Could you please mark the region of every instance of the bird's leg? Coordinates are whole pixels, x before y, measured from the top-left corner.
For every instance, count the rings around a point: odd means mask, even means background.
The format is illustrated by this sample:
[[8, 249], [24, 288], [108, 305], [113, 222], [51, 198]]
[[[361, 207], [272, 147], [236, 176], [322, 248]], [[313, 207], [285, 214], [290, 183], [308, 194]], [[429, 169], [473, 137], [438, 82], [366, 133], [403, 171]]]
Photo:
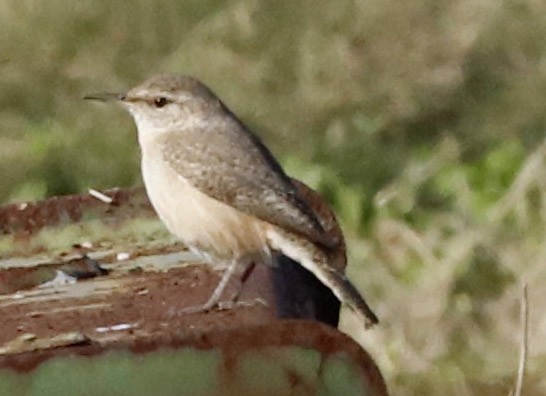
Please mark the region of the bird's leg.
[[184, 313], [197, 313], [207, 311], [215, 307], [218, 303], [230, 279], [236, 270], [239, 263], [235, 258], [230, 264], [227, 269], [222, 276], [220, 281], [207, 301], [202, 305], [194, 306], [185, 308], [181, 311]]
[[[253, 306], [257, 304], [268, 305], [263, 299], [258, 298], [252, 301], [238, 301], [241, 292], [244, 284], [252, 273], [256, 265], [255, 261], [248, 259], [233, 259], [225, 271], [220, 281], [207, 301], [202, 305], [195, 306], [184, 308], [181, 312], [186, 314], [203, 312], [208, 311], [216, 307], [220, 310], [228, 310], [240, 306]], [[236, 290], [226, 300], [220, 300], [228, 284], [238, 269], [241, 273], [237, 280]]]
[[209, 310], [216, 306], [220, 300], [221, 297], [229, 281], [237, 268], [238, 264], [238, 260], [234, 259], [230, 264], [226, 271], [224, 273], [220, 281], [206, 303], [203, 306], [203, 310]]
[[261, 298], [256, 298], [250, 301], [239, 301], [239, 299], [243, 286], [250, 276], [254, 270], [257, 265], [255, 261], [251, 260], [246, 260], [242, 263], [240, 263], [244, 268], [242, 269], [240, 278], [238, 276], [238, 284], [235, 292], [231, 295], [229, 299], [217, 302], [218, 310], [226, 310], [231, 309], [237, 307], [251, 307], [259, 304], [267, 306], [267, 302]]
[[237, 287], [237, 289], [232, 295], [230, 299], [231, 301], [235, 302], [238, 300], [244, 285], [252, 273], [256, 265], [257, 264], [253, 261], [249, 261], [251, 262], [245, 262], [244, 269], [240, 272], [242, 273], [239, 279], [239, 283]]

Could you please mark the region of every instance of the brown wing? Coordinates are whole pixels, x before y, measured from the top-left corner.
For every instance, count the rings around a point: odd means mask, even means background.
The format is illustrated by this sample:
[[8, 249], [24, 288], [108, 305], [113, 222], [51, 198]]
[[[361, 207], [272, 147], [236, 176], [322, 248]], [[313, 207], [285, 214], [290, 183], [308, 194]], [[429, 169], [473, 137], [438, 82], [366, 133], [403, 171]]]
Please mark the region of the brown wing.
[[336, 248], [339, 242], [324, 230], [314, 213], [300, 197], [297, 190], [268, 150], [257, 137], [252, 134], [234, 117], [227, 117], [210, 118], [206, 124], [194, 125], [189, 128], [168, 133], [161, 139], [164, 160], [183, 178], [202, 192], [243, 212], [303, 236], [315, 243], [330, 249]]
[[318, 193], [302, 182], [293, 178], [291, 180], [292, 184], [296, 187], [301, 198], [314, 212], [323, 228], [331, 237], [339, 242], [337, 248], [330, 253], [330, 264], [342, 273], [347, 265], [346, 246], [341, 228], [334, 213], [327, 203]]

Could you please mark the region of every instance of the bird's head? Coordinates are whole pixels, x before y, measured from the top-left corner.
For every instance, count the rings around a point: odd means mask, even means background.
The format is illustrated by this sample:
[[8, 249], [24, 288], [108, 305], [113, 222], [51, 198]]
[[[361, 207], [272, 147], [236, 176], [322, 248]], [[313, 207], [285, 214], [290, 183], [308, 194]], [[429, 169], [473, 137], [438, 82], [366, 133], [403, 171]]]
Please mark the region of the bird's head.
[[131, 113], [135, 121], [141, 138], [152, 137], [162, 133], [171, 131], [175, 129], [182, 130], [207, 121], [222, 105], [219, 100], [211, 90], [198, 80], [192, 77], [181, 75], [162, 74], [151, 78], [137, 86], [123, 93], [100, 93], [85, 95], [85, 99], [104, 101], [109, 101], [113, 100], [118, 102]]

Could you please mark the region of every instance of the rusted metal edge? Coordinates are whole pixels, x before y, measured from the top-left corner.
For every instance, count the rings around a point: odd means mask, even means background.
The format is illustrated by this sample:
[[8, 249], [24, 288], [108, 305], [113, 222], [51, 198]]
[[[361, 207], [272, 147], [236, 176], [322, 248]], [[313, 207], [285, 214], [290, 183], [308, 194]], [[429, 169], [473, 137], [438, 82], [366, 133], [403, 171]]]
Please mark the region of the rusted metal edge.
[[146, 214], [150, 216], [156, 216], [149, 202], [146, 198], [143, 186], [127, 189], [109, 189], [100, 192], [111, 198], [112, 202], [107, 203], [90, 194], [85, 194], [58, 196], [34, 202], [24, 202], [5, 205], [0, 207], [0, 235], [20, 233], [33, 234], [48, 226], [55, 226], [62, 223], [77, 222], [81, 220], [85, 209], [86, 215], [94, 215], [98, 217], [111, 216], [119, 216], [128, 217]]
[[380, 395], [387, 395], [386, 385], [380, 372], [370, 355], [348, 336], [326, 325], [314, 321], [294, 320], [278, 320], [264, 324], [239, 328], [227, 328], [220, 331], [202, 331], [193, 333], [186, 331], [179, 333], [173, 332], [149, 335], [149, 337], [130, 340], [118, 340], [101, 343], [79, 339], [74, 345], [4, 356], [0, 356], [0, 369], [10, 369], [19, 372], [29, 372], [36, 369], [41, 364], [56, 357], [76, 355], [86, 356], [91, 358], [113, 350], [126, 350], [136, 354], [142, 354], [166, 348], [175, 349], [190, 347], [203, 350], [220, 349], [224, 356], [236, 356], [247, 351], [255, 351], [261, 348], [294, 346], [316, 350], [323, 356], [342, 354], [348, 357], [360, 369], [374, 391]]

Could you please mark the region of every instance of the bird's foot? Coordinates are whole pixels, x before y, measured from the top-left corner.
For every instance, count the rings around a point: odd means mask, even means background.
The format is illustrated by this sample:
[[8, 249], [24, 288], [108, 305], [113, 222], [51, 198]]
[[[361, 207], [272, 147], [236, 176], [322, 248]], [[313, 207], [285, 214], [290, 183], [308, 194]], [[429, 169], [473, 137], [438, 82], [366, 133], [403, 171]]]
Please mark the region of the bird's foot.
[[243, 284], [254, 268], [254, 264], [250, 263], [245, 264], [245, 270], [241, 279], [239, 280], [237, 290], [226, 300], [221, 300], [222, 294], [223, 294], [228, 283], [237, 269], [238, 265], [243, 264], [237, 260], [233, 260], [224, 273], [219, 283], [209, 298], [207, 302], [202, 305], [193, 306], [185, 308], [180, 311], [183, 314], [191, 314], [207, 312], [213, 309], [217, 309], [222, 311], [240, 307], [254, 306], [259, 302], [260, 304], [267, 305], [263, 299], [257, 299], [253, 301], [237, 301]]
[[205, 313], [211, 311], [211, 310], [226, 311], [239, 308], [252, 307], [260, 305], [265, 306], [269, 305], [264, 299], [260, 298], [255, 298], [257, 299], [242, 301], [236, 301], [232, 299], [228, 300], [213, 302], [212, 303], [208, 302], [204, 304], [183, 308], [179, 313], [186, 314], [192, 314]]
[[227, 310], [239, 308], [252, 307], [260, 305], [264, 306], [268, 306], [267, 302], [261, 298], [256, 298], [256, 299], [244, 301], [222, 301], [218, 302], [217, 307], [218, 310]]
[[216, 306], [209, 306], [206, 304], [202, 304], [204, 305], [197, 305], [184, 308], [179, 311], [182, 314], [192, 314], [205, 313], [213, 309]]

